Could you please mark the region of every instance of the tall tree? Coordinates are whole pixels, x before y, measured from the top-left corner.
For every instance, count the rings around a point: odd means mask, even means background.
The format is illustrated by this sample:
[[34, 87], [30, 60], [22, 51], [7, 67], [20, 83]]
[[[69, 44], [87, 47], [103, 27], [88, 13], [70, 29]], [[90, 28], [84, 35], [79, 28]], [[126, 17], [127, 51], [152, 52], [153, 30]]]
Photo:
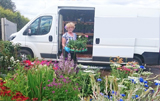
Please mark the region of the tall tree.
[[15, 3], [13, 2], [11, 1], [13, 0], [0, 0], [0, 6], [1, 6], [5, 9], [10, 9], [11, 11], [15, 11], [16, 9]]

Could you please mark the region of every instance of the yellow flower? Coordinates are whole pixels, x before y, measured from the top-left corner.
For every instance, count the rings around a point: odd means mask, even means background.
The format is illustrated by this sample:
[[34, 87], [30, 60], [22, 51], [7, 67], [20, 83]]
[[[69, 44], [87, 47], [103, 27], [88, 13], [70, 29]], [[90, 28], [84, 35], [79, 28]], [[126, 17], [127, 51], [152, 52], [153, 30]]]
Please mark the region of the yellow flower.
[[0, 80], [3, 80], [1, 77]]
[[7, 83], [7, 80], [5, 80], [3, 81]]

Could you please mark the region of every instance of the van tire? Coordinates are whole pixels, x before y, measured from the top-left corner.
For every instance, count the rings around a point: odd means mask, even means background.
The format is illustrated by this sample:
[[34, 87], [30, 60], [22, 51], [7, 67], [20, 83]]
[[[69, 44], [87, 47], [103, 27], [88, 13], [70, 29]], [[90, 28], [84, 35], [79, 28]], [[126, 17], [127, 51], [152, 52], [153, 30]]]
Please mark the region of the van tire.
[[137, 62], [139, 64], [137, 65], [142, 65], [143, 64], [141, 58], [137, 56], [134, 56], [133, 61]]
[[28, 50], [24, 49], [20, 49], [20, 50], [18, 54], [21, 58], [21, 55], [28, 56], [26, 55], [30, 55], [33, 59], [33, 57], [32, 53]]

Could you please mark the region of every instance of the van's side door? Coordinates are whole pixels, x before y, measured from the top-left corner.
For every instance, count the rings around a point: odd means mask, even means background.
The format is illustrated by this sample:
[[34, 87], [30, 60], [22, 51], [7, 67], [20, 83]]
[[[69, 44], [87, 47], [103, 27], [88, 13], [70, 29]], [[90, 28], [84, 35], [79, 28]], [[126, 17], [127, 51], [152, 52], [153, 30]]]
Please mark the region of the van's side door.
[[51, 15], [43, 15], [45, 16], [41, 16], [36, 19], [31, 23], [29, 27], [30, 31], [30, 34], [26, 36], [26, 46], [33, 50], [35, 54], [34, 55], [36, 54], [36, 57], [45, 58], [58, 58], [56, 57], [57, 51], [57, 45], [56, 41], [54, 37], [55, 37], [55, 16]]

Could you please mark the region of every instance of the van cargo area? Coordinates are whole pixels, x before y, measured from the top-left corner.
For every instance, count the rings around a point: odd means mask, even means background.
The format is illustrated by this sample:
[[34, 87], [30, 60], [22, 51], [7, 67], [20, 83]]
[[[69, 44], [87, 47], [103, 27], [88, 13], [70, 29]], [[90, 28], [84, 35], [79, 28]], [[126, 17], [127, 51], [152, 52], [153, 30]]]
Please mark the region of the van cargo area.
[[80, 53], [75, 54], [77, 55], [77, 59], [80, 60], [91, 60], [92, 58], [93, 45], [94, 29], [94, 10], [77, 10], [61, 9], [59, 12], [59, 47], [58, 45], [59, 52], [59, 56], [62, 52], [62, 35], [68, 31], [63, 27], [69, 22], [71, 22], [75, 23], [75, 28], [73, 32], [77, 34], [77, 37], [82, 36], [88, 36], [88, 38], [87, 47], [88, 51]]

